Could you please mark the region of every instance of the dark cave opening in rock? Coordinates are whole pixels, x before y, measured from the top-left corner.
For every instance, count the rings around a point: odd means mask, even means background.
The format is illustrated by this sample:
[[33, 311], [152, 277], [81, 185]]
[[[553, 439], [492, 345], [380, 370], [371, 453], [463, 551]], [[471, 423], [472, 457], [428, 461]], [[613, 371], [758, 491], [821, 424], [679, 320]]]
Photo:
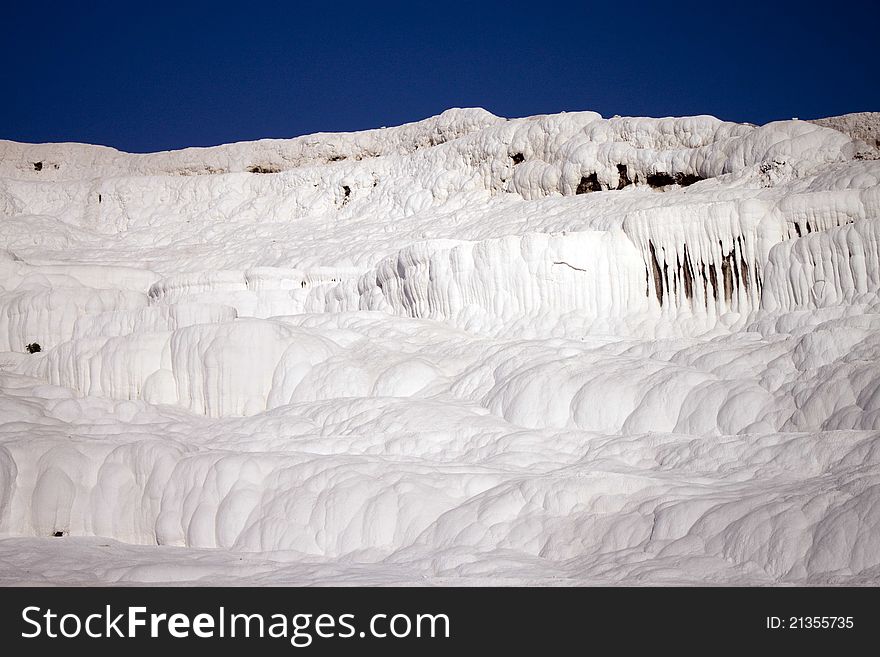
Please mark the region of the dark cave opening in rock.
[[683, 174], [679, 173], [675, 175], [675, 183], [683, 187], [689, 186], [695, 183], [703, 180], [703, 178], [697, 175], [693, 174]]
[[671, 174], [664, 172], [656, 172], [647, 176], [647, 182], [650, 187], [655, 188], [660, 188], [672, 185], [678, 185], [682, 187], [686, 187], [704, 180], [701, 176], [694, 174], [679, 173]]
[[619, 176], [619, 180], [618, 184], [617, 189], [620, 190], [628, 186], [632, 183], [628, 175], [628, 170], [627, 165], [623, 164], [617, 164], [617, 168]]
[[584, 194], [590, 192], [601, 191], [602, 189], [601, 185], [598, 180], [597, 173], [593, 172], [588, 176], [583, 176], [576, 190], [576, 195]]
[[647, 176], [647, 182], [650, 187], [655, 188], [664, 187], [670, 185], [675, 184], [675, 180], [673, 176], [665, 172], [656, 172]]

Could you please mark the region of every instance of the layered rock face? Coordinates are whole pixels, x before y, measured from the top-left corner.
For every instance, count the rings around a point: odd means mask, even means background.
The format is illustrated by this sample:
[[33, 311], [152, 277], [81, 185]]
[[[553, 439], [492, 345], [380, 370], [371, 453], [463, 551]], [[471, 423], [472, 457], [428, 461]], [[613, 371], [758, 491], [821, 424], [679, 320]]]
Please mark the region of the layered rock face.
[[[877, 113], [750, 126], [708, 117], [606, 119], [590, 111], [507, 120], [478, 109], [464, 109], [401, 127], [139, 155], [89, 145], [0, 143], [0, 533], [0, 561], [12, 582], [29, 554], [36, 560], [63, 535], [76, 555], [61, 571], [72, 581], [259, 580], [269, 570], [285, 581], [569, 582], [876, 583], [880, 567], [880, 171]], [[118, 540], [118, 567], [106, 569], [88, 559], [93, 535]], [[156, 563], [156, 545], [180, 547]], [[215, 547], [205, 571], [190, 565]]]

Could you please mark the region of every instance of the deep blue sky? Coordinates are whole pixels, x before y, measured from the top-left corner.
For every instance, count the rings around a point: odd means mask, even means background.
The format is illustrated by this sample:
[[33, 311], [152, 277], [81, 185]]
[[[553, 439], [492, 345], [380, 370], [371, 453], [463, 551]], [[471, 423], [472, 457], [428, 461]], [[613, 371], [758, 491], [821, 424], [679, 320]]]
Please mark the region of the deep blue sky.
[[148, 151], [251, 139], [390, 126], [434, 115], [449, 107], [480, 106], [507, 117], [590, 108], [604, 114], [663, 116], [709, 113], [730, 120], [760, 122], [795, 116], [805, 118], [880, 109], [877, 39], [880, 2], [728, 2], [675, 0], [582, 2], [454, 2], [273, 2], [80, 2], [7, 2], [0, 42], [0, 138], [31, 142], [74, 141], [105, 144], [131, 151]]

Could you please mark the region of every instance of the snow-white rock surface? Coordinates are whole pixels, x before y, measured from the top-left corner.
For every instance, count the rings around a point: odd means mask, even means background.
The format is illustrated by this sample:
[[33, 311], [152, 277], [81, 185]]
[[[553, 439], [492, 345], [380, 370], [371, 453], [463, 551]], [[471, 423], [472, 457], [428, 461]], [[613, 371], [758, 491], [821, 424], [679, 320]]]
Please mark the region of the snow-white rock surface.
[[629, 583], [880, 583], [880, 161], [872, 156], [877, 114], [749, 126], [708, 117], [604, 119], [591, 111], [508, 120], [468, 108], [402, 127], [140, 155], [80, 144], [0, 145], [0, 583], [101, 582], [556, 584]]

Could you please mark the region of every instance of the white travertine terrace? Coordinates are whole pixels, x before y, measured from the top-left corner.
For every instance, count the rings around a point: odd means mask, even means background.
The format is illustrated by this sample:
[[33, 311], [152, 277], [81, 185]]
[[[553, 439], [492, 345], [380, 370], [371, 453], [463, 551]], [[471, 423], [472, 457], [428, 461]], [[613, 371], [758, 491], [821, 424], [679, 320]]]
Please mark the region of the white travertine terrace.
[[[877, 113], [750, 126], [708, 117], [607, 119], [587, 111], [509, 120], [466, 108], [396, 128], [137, 155], [81, 144], [0, 145], [0, 581], [141, 582], [147, 581], [449, 583], [875, 583], [880, 581], [880, 160]], [[41, 554], [54, 555], [52, 576], [33, 567]], [[107, 558], [95, 559], [92, 537], [103, 537]]]

